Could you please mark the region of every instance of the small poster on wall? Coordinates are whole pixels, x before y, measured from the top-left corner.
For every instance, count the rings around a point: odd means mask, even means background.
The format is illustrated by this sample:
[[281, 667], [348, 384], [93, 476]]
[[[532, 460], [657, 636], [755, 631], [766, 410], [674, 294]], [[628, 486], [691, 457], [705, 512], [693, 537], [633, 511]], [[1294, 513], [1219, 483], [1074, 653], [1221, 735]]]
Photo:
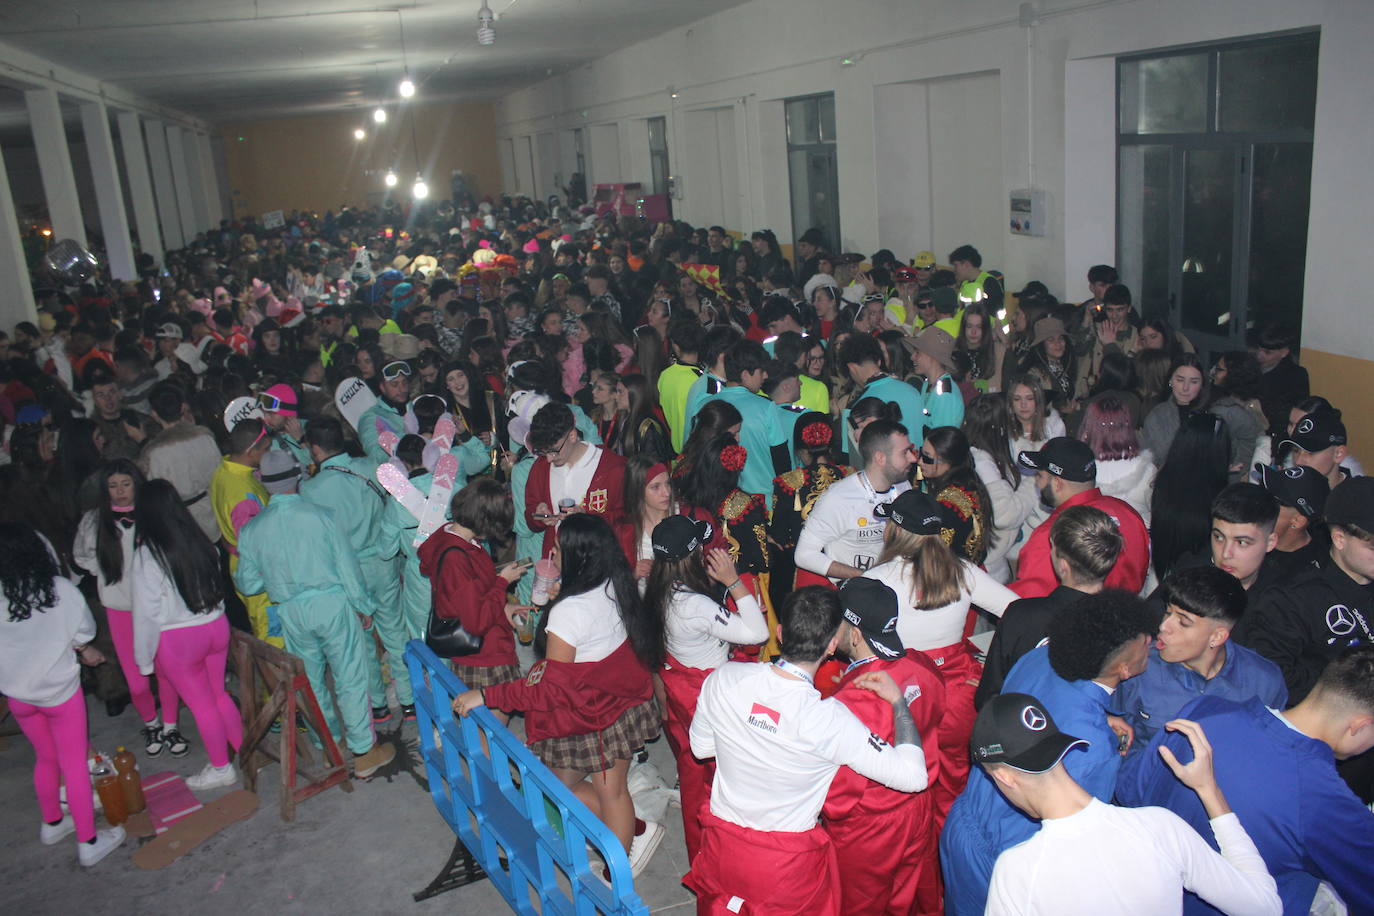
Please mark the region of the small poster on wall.
[[284, 214], [282, 210], [278, 209], [264, 213], [261, 219], [262, 226], [266, 229], [274, 229], [284, 227]]

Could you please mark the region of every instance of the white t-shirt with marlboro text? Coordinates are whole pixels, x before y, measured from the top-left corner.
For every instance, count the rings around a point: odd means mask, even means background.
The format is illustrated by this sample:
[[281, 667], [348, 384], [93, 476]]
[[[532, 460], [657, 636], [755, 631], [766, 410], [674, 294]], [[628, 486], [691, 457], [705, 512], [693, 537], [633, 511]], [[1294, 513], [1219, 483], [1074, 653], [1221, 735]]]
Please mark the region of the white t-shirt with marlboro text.
[[717, 765], [710, 804], [713, 815], [754, 830], [800, 832], [814, 828], [831, 782], [839, 766], [846, 765], [862, 775], [900, 791], [915, 792], [926, 788], [927, 774], [923, 750], [913, 745], [895, 747], [873, 733], [837, 699], [822, 699], [811, 683], [785, 676], [772, 664], [730, 662], [721, 666], [705, 679], [690, 730], [691, 750], [700, 759], [715, 757]]

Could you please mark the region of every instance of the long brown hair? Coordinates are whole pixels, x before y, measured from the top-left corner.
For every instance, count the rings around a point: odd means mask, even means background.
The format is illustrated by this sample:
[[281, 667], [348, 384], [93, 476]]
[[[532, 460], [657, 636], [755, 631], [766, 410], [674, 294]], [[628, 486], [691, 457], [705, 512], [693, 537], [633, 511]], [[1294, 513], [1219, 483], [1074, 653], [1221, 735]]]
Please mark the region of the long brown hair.
[[960, 599], [961, 589], [972, 587], [962, 564], [940, 534], [922, 535], [913, 533], [894, 523], [889, 523], [886, 528], [884, 545], [878, 563], [901, 559], [912, 566], [913, 589], [910, 599], [912, 606], [919, 610], [930, 610], [947, 606]]

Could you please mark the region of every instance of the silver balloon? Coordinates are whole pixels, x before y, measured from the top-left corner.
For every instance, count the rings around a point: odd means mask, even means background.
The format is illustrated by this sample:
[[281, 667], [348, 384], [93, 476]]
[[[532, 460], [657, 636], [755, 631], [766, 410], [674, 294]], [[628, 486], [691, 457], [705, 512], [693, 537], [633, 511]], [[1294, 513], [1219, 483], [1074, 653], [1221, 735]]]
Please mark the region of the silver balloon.
[[74, 239], [67, 238], [55, 242], [44, 257], [44, 263], [49, 269], [67, 284], [75, 286], [87, 282], [96, 276], [100, 264], [93, 254]]

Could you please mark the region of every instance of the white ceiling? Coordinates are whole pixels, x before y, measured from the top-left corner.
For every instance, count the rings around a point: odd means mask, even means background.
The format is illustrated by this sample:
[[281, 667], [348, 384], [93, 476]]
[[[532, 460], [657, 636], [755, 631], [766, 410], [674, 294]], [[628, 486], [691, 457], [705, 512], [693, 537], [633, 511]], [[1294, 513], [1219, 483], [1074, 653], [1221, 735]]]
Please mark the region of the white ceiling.
[[[477, 13], [482, 0], [416, 0], [380, 9], [360, 0], [3, 0], [0, 4], [0, 41], [140, 96], [214, 123], [374, 107], [381, 97], [393, 102], [404, 70], [400, 35], [403, 24], [406, 62], [423, 99], [487, 100], [601, 57], [612, 51], [746, 1], [734, 0], [488, 0], [497, 17], [495, 45], [483, 48], [476, 43]], [[0, 123], [12, 125], [16, 112], [13, 94], [0, 93]]]

